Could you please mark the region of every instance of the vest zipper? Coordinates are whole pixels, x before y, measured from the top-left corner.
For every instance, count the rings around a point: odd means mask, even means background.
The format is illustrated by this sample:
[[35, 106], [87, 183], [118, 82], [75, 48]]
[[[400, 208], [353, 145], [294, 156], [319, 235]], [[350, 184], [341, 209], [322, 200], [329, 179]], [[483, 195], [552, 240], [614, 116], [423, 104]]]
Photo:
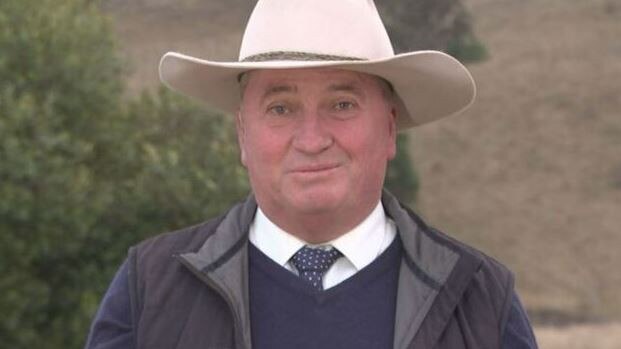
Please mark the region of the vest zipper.
[[233, 318], [233, 322], [235, 337], [235, 348], [244, 348], [251, 349], [246, 347], [242, 333], [241, 325], [241, 321], [233, 305], [233, 302], [229, 295], [214, 281], [192, 265], [179, 254], [176, 254], [172, 256], [192, 272], [192, 273], [224, 299]]

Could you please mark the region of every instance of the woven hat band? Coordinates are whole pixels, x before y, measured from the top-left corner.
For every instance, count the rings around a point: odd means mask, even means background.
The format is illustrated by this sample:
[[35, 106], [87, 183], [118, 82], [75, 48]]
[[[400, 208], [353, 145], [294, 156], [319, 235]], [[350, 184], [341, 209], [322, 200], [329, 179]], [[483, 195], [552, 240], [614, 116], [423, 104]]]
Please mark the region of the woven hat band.
[[363, 58], [344, 56], [312, 53], [291, 51], [272, 51], [274, 52], [269, 52], [252, 55], [244, 58], [240, 62], [256, 62], [279, 61], [363, 61], [368, 60]]

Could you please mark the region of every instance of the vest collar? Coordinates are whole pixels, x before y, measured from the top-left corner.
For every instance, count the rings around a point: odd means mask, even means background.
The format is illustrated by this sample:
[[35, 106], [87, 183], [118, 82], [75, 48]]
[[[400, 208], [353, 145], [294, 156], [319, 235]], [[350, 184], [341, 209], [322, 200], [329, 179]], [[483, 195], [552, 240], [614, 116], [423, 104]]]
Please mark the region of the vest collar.
[[388, 214], [395, 222], [404, 246], [404, 256], [401, 267], [398, 288], [394, 348], [427, 348], [434, 347], [452, 316], [464, 293], [482, 262], [481, 257], [467, 250], [450, 238], [428, 226], [413, 212], [399, 203], [391, 194], [385, 191], [382, 200]]
[[254, 196], [250, 195], [245, 202], [236, 205], [229, 211], [213, 233], [209, 235], [202, 247], [196, 252], [190, 252], [179, 255], [180, 261], [204, 282], [222, 296], [231, 309], [235, 325], [235, 331], [237, 339], [236, 348], [251, 348], [248, 284], [248, 231], [255, 214], [257, 206]]

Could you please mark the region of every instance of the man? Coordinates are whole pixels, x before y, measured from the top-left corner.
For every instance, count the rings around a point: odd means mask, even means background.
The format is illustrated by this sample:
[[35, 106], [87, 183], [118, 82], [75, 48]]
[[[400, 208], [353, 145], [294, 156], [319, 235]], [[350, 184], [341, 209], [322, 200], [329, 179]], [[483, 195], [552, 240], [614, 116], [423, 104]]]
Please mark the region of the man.
[[235, 114], [242, 164], [247, 168], [253, 194], [221, 216], [200, 225], [147, 240], [132, 249], [105, 296], [92, 327], [87, 348], [536, 348], [536, 343], [524, 311], [514, 291], [511, 273], [497, 262], [431, 228], [387, 192], [381, 191], [388, 161], [394, 157], [397, 131], [459, 112], [473, 102], [474, 86], [471, 76], [460, 63], [443, 53], [427, 51], [395, 55], [372, 0], [260, 0], [249, 20], [240, 51], [240, 62], [218, 63], [174, 53], [164, 55], [159, 69], [163, 81], [173, 88]]

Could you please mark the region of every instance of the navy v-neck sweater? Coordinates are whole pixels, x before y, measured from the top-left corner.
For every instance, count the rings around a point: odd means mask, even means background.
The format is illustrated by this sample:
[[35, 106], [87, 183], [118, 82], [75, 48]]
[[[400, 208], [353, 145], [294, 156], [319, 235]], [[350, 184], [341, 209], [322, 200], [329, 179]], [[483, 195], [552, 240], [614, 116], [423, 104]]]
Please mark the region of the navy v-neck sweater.
[[388, 248], [373, 262], [345, 281], [325, 291], [317, 291], [296, 275], [276, 263], [250, 243], [249, 252], [249, 269], [250, 312], [252, 335], [252, 346], [256, 349], [286, 349], [374, 348], [392, 348], [393, 342], [395, 307], [399, 270], [402, 254], [401, 242], [398, 235]]

